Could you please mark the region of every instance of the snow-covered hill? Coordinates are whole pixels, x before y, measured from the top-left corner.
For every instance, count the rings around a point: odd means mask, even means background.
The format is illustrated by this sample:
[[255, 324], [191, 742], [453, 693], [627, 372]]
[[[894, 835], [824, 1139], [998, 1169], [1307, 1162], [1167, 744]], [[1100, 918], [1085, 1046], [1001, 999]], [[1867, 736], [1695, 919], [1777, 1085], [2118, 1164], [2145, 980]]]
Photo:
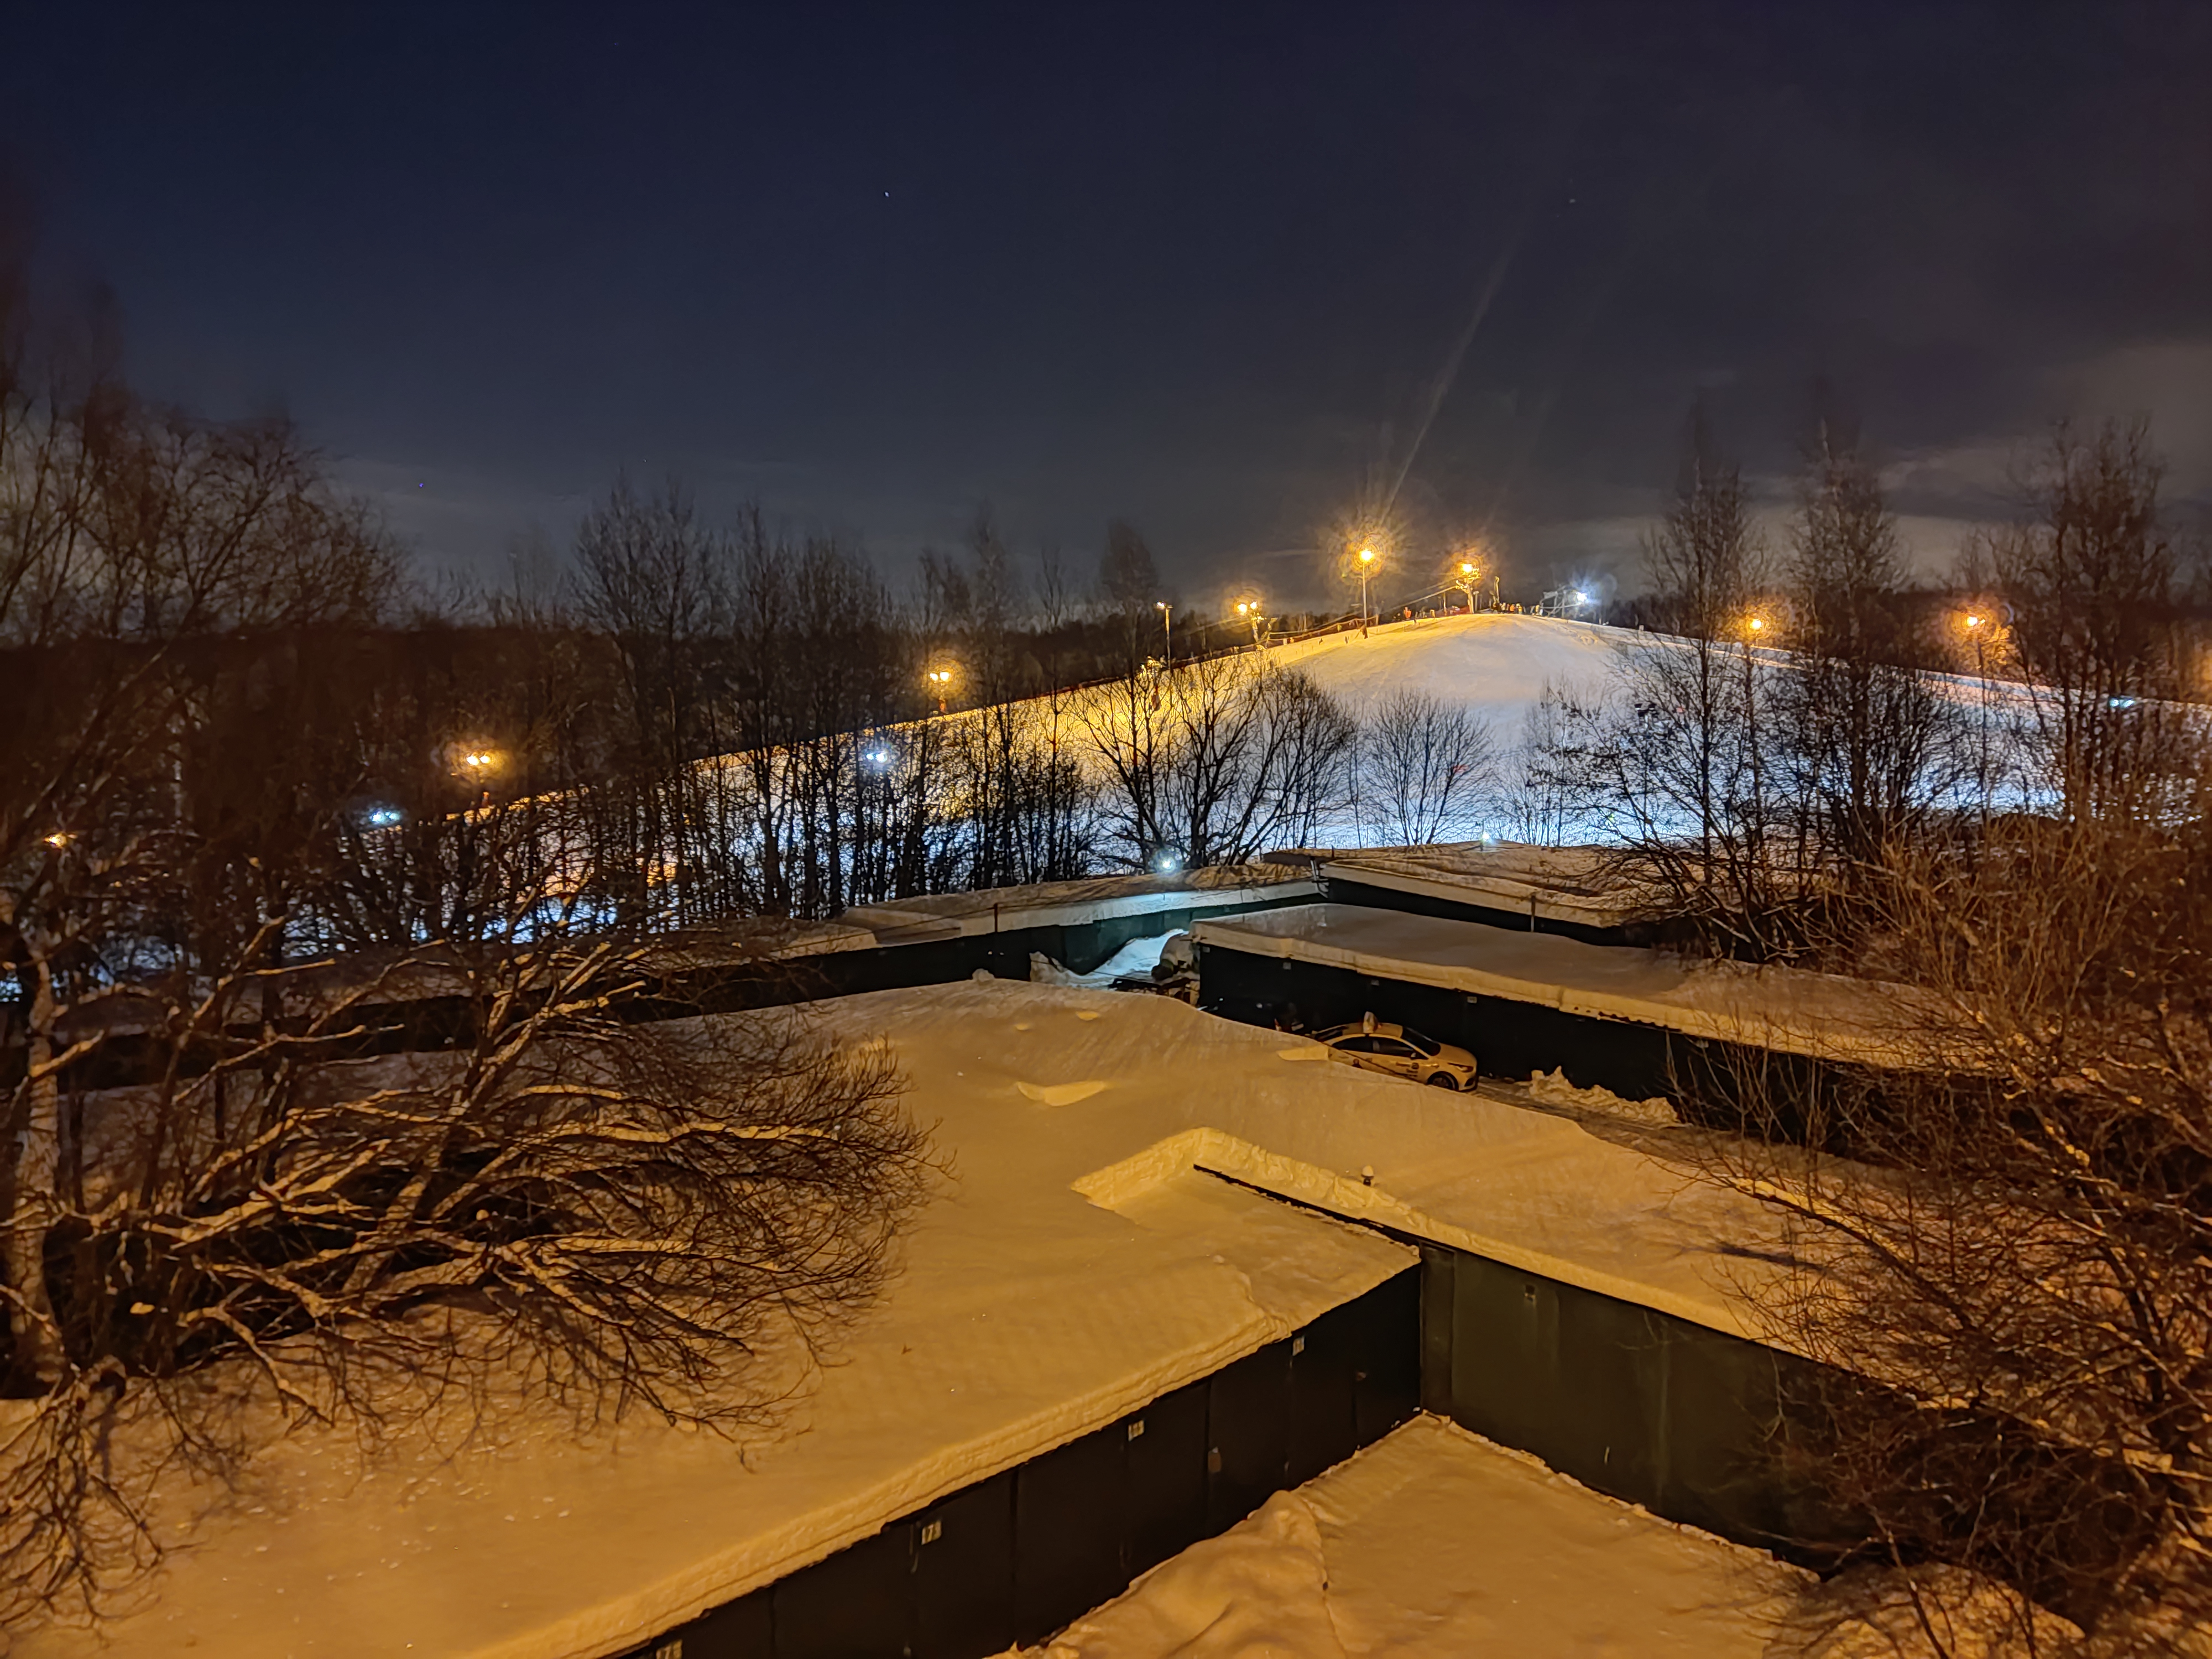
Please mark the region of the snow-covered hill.
[[1469, 707], [1493, 720], [1508, 741], [1517, 739], [1526, 712], [1551, 684], [1595, 690], [1608, 681], [1634, 652], [1676, 643], [1626, 629], [1522, 615], [1480, 614], [1385, 623], [1362, 635], [1347, 633], [1274, 647], [1267, 654], [1275, 665], [1299, 668], [1362, 718], [1396, 691], [1427, 691], [1443, 702]]

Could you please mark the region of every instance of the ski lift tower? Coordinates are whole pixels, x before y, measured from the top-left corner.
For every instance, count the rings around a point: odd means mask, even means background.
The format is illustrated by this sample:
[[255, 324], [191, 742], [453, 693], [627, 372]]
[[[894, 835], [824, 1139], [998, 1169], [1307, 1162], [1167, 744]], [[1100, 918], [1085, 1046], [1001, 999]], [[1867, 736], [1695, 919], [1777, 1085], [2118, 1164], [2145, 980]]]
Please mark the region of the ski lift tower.
[[1537, 614], [1545, 617], [1571, 618], [1588, 615], [1594, 608], [1594, 602], [1585, 589], [1564, 586], [1544, 592], [1537, 609]]

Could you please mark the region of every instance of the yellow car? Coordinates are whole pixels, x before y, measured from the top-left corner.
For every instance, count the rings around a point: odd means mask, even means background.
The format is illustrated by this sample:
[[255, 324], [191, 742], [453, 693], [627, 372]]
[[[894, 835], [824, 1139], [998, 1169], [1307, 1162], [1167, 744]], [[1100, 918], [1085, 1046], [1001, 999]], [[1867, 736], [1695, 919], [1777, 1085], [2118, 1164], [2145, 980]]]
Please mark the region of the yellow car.
[[1444, 1089], [1461, 1091], [1473, 1087], [1479, 1072], [1474, 1056], [1466, 1049], [1437, 1042], [1415, 1030], [1395, 1024], [1375, 1021], [1371, 1016], [1361, 1022], [1315, 1031], [1312, 1038], [1328, 1047], [1332, 1058], [1360, 1067]]

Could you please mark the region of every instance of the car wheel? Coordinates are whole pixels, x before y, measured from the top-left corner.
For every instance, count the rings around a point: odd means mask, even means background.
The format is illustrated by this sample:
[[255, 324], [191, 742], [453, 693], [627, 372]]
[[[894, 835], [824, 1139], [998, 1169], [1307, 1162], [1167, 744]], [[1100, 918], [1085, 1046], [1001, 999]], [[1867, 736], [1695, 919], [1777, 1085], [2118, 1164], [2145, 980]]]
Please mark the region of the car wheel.
[[1429, 1077], [1426, 1080], [1429, 1086], [1442, 1088], [1449, 1091], [1457, 1091], [1460, 1086], [1455, 1079], [1449, 1073], [1439, 1072]]

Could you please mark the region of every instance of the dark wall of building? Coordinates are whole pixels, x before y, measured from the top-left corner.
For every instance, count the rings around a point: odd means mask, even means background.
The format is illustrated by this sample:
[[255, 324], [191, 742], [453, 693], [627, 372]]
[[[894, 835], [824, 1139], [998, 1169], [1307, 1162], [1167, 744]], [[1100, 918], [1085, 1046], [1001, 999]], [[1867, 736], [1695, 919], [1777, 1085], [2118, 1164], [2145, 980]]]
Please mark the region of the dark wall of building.
[[1694, 926], [1684, 918], [1627, 921], [1596, 925], [1540, 915], [1529, 910], [1407, 891], [1336, 874], [1324, 878], [1325, 896], [1328, 902], [1475, 922], [1522, 932], [1538, 932], [1605, 945], [1654, 946], [1689, 943], [1698, 937]]
[[1856, 1150], [1838, 1127], [1883, 1109], [1880, 1075], [1863, 1067], [1826, 1064], [1807, 1057], [1695, 1036], [1635, 1022], [1567, 1012], [1547, 1005], [1447, 989], [1343, 968], [1201, 944], [1198, 950], [1201, 1009], [1245, 1023], [1308, 1030], [1358, 1021], [1366, 1012], [1469, 1049], [1483, 1075], [1516, 1081], [1557, 1070], [1577, 1087], [1603, 1087], [1628, 1100], [1668, 1097], [1693, 1121], [1733, 1130], [1754, 1123], [1760, 1132], [1820, 1144], [1842, 1154]]
[[1300, 1485], [1385, 1434], [1420, 1409], [1420, 1268], [1410, 1267], [1368, 1293], [1322, 1316], [1300, 1332], [1155, 1400], [1113, 1424], [947, 1497], [811, 1565], [655, 1639], [637, 1655], [686, 1659], [975, 1659], [1038, 1641], [1120, 1593], [1136, 1575], [1243, 1518], [1273, 1492]]
[[1486, 1437], [1530, 1453], [1582, 1483], [1666, 1518], [1820, 1565], [1856, 1540], [1847, 1519], [1833, 1513], [1801, 1474], [1819, 1424], [1810, 1421], [1834, 1376], [1794, 1356], [1644, 1307], [1463, 1252], [1425, 1246], [1423, 1406]]
[[1602, 1086], [1631, 1099], [1668, 1093], [1674, 1060], [1669, 1034], [1662, 1028], [1592, 1018], [1540, 1005], [1370, 975], [1340, 966], [1274, 957], [1204, 943], [1199, 948], [1200, 1007], [1247, 1023], [1309, 1029], [1358, 1021], [1366, 1012], [1471, 1050], [1483, 1074], [1524, 1080], [1533, 1071], [1561, 1068], [1577, 1086]]

